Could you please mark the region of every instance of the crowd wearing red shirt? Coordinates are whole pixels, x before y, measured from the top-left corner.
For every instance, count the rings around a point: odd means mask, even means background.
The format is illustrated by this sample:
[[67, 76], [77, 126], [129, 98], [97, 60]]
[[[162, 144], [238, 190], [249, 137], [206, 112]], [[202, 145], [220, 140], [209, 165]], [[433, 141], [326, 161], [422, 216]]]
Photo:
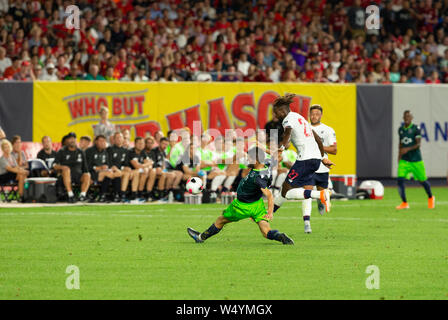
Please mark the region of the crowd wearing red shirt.
[[[0, 79], [25, 81], [42, 80], [69, 80], [184, 81], [328, 82], [385, 83], [448, 83], [448, 0], [402, 0], [380, 1], [350, 0], [339, 1], [331, 0], [302, 1], [284, 0], [198, 0], [194, 1], [168, 0], [157, 1], [143, 0], [41, 0], [0, 0]], [[365, 28], [369, 17], [365, 8], [372, 4], [378, 6], [380, 14], [379, 29]], [[70, 14], [65, 12], [69, 5], [76, 5], [81, 13], [78, 28], [67, 29], [66, 21]]]

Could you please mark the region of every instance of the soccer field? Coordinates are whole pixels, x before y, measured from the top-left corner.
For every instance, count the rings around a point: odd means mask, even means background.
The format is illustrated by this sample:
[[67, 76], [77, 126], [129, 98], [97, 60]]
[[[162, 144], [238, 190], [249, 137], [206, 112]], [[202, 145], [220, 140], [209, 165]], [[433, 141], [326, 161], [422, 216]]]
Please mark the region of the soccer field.
[[[295, 242], [295, 246], [287, 246], [262, 238], [257, 226], [250, 220], [229, 224], [221, 233], [202, 244], [196, 244], [185, 232], [189, 225], [199, 231], [206, 229], [223, 210], [224, 205], [129, 205], [48, 207], [17, 209], [0, 209], [0, 299], [254, 299], [258, 300], [281, 299], [448, 299], [448, 188], [433, 188], [437, 200], [435, 210], [426, 209], [426, 197], [422, 188], [407, 188], [410, 210], [397, 212], [394, 207], [400, 202], [396, 190], [387, 188], [384, 200], [333, 201], [332, 211], [324, 216], [318, 214], [314, 202], [311, 222], [313, 234], [304, 234], [299, 202], [290, 202], [279, 210], [272, 223], [272, 227], [288, 234]], [[66, 289], [66, 278], [72, 275], [65, 270], [70, 264], [79, 267], [79, 290]], [[379, 268], [379, 289], [367, 289], [366, 280], [372, 273], [365, 270], [370, 264]]]

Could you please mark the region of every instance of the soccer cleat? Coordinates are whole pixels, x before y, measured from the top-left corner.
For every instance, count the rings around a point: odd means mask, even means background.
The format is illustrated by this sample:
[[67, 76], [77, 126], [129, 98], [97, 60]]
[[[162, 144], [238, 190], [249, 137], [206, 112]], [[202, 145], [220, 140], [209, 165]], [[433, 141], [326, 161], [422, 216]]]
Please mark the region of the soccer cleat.
[[71, 196], [73, 197], [68, 197], [68, 201], [67, 202], [72, 204], [77, 202], [76, 198], [74, 197], [76, 196]]
[[81, 202], [86, 202], [87, 200], [87, 198], [86, 197], [81, 195], [81, 197], [80, 195], [78, 201]]
[[403, 202], [398, 206], [395, 208], [398, 210], [404, 209], [408, 209], [410, 208], [408, 203], [407, 202]]
[[428, 208], [430, 209], [434, 209], [435, 207], [435, 196], [430, 197], [432, 198], [428, 198]]
[[108, 201], [107, 196], [104, 194], [100, 195], [100, 196], [98, 200], [98, 202], [103, 203], [109, 202]]
[[205, 241], [200, 238], [200, 233], [197, 231], [191, 228], [187, 228], [187, 232], [190, 236], [191, 237], [195, 240], [196, 243], [202, 243]]
[[309, 224], [305, 224], [304, 228], [304, 232], [308, 234], [312, 233], [311, 226]]
[[322, 204], [323, 204], [325, 208], [325, 212], [330, 212], [331, 205], [330, 198], [330, 194], [328, 190], [327, 189], [320, 191], [320, 200]]
[[281, 242], [285, 245], [294, 245], [294, 241], [290, 238], [284, 233], [281, 233], [280, 236]]
[[325, 207], [319, 199], [317, 199], [318, 210], [320, 214], [320, 215], [324, 215], [325, 211]]

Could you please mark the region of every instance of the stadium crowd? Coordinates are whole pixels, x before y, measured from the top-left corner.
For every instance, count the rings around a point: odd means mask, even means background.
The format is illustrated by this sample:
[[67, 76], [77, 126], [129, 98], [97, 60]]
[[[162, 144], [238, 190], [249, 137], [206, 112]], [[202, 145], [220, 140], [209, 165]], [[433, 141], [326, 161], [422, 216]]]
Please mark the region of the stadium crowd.
[[[448, 0], [396, 0], [384, 1], [348, 0], [340, 1], [330, 0], [304, 1], [282, 0], [198, 0], [194, 1], [168, 0], [155, 1], [145, 0], [81, 0], [77, 1], [57, 0], [0, 0], [0, 77], [4, 80], [32, 81], [37, 80], [73, 80], [180, 81], [199, 80], [208, 81], [320, 82], [393, 83], [448, 83]], [[381, 18], [380, 29], [366, 30], [366, 8], [371, 2], [379, 6]], [[77, 5], [81, 11], [79, 28], [67, 29], [65, 22], [69, 15], [65, 10], [71, 4]]]
[[[209, 203], [219, 201], [222, 195], [233, 194], [239, 181], [249, 173], [251, 166], [247, 158], [247, 151], [254, 146], [262, 147], [267, 153], [272, 173], [272, 187], [277, 193], [297, 155], [293, 150], [287, 149], [280, 155], [270, 155], [271, 140], [264, 130], [258, 130], [255, 136], [250, 138], [239, 137], [235, 134], [224, 137], [220, 135], [213, 137], [205, 133], [201, 136], [192, 135], [188, 128], [169, 131], [166, 137], [160, 130], [152, 136], [149, 132], [145, 137], [137, 137], [131, 142], [129, 129], [119, 130], [107, 120], [108, 110], [104, 106], [101, 111], [101, 121], [94, 127], [95, 134], [93, 140], [87, 136], [81, 136], [78, 142], [75, 132], [71, 132], [63, 137], [60, 145], [54, 144], [49, 136], [43, 136], [41, 149], [33, 159], [27, 159], [20, 136], [15, 136], [9, 141], [0, 127], [0, 186], [15, 184], [18, 188], [18, 201], [28, 201], [24, 195], [24, 185], [28, 177], [50, 177], [57, 178], [58, 200], [70, 202], [126, 202], [139, 203], [159, 200], [165, 202], [182, 201], [185, 193], [185, 183], [192, 177], [198, 177], [202, 180]], [[274, 136], [272, 141], [279, 141]], [[272, 150], [278, 150], [275, 145]]]

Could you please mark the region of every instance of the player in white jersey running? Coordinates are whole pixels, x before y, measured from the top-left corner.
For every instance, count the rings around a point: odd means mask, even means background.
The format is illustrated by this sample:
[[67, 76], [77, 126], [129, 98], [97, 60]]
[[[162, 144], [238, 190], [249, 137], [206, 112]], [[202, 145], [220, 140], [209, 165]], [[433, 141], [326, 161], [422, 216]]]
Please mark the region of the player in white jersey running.
[[[335, 131], [330, 127], [322, 123], [321, 122], [323, 111], [322, 106], [315, 104], [310, 107], [310, 121], [313, 130], [317, 133], [321, 140], [324, 148], [324, 157], [328, 159], [328, 154], [336, 155], [337, 151], [337, 147], [336, 136]], [[329, 177], [329, 169], [325, 165], [321, 164], [318, 170], [314, 176], [314, 184], [318, 190], [331, 189], [331, 181]], [[322, 215], [325, 211], [325, 208], [318, 198], [317, 200], [319, 213]], [[311, 201], [310, 199], [305, 201]]]
[[[323, 158], [324, 153], [322, 143], [318, 135], [312, 130], [311, 126], [305, 118], [298, 113], [290, 111], [290, 105], [295, 95], [290, 94], [283, 97], [279, 97], [274, 101], [273, 110], [277, 118], [282, 120], [284, 131], [283, 139], [280, 144], [279, 152], [283, 151], [290, 139], [298, 152], [297, 159], [291, 168], [282, 186], [281, 193], [275, 199], [274, 204], [274, 212], [276, 212], [287, 199], [305, 200], [306, 199], [319, 199], [325, 207], [326, 211], [330, 212], [330, 195], [328, 190], [317, 191], [313, 190], [313, 181], [314, 175], [322, 163], [329, 168], [334, 164], [327, 158]], [[305, 224], [305, 232], [310, 233], [309, 213], [308, 219], [304, 220]], [[311, 206], [307, 209], [303, 204], [302, 213], [311, 212]]]

